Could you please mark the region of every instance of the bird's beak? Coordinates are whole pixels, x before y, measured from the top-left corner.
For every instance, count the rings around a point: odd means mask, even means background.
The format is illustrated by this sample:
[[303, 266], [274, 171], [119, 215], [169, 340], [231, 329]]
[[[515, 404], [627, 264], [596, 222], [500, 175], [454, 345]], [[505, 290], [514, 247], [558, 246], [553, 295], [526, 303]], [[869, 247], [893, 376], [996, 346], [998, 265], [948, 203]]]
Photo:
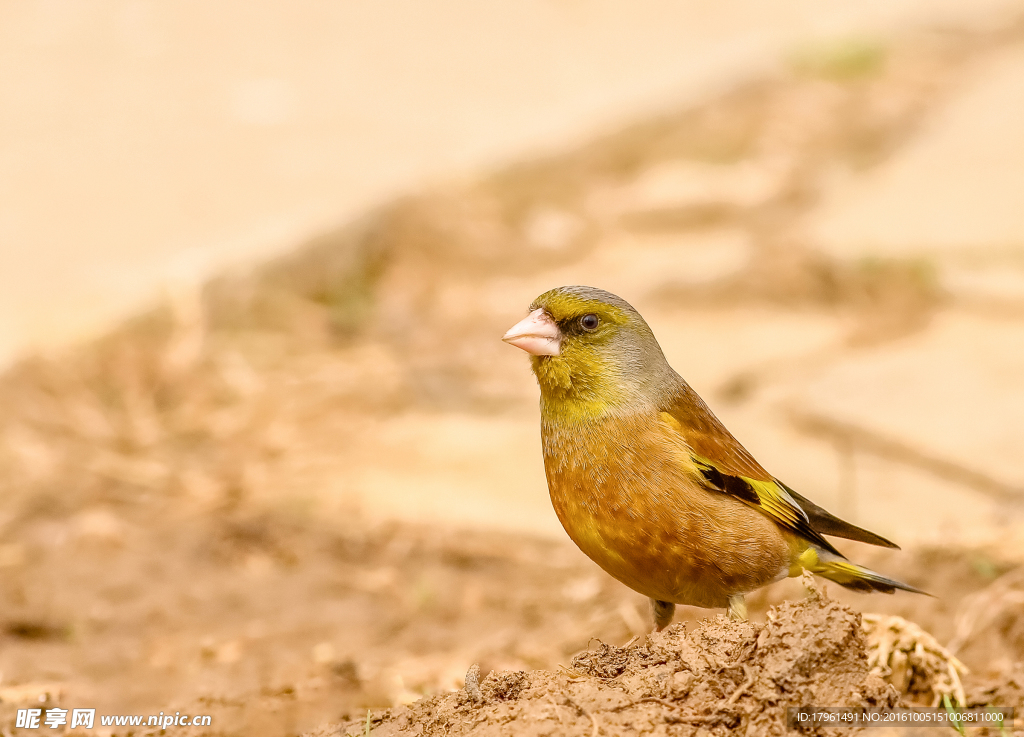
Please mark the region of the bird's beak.
[[537, 309], [526, 318], [515, 325], [503, 336], [502, 340], [533, 355], [540, 356], [559, 356], [562, 334], [558, 326], [548, 314], [542, 309]]

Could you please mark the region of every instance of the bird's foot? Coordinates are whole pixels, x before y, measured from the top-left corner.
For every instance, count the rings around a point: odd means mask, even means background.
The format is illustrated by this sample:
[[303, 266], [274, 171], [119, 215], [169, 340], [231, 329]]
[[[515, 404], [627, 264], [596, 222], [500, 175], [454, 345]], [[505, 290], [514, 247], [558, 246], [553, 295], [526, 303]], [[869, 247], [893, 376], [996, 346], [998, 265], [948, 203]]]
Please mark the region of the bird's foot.
[[731, 619], [739, 621], [746, 621], [748, 617], [744, 594], [737, 594], [729, 597], [728, 601], [729, 615]]
[[677, 606], [671, 602], [662, 601], [650, 599], [655, 626], [655, 631], [661, 631], [671, 624]]

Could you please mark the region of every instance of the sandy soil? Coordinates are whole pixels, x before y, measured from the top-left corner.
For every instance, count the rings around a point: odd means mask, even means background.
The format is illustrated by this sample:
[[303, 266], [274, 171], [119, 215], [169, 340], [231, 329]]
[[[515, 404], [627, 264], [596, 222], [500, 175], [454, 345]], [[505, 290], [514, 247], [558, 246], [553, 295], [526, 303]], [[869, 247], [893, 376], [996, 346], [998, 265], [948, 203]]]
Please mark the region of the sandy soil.
[[[172, 293], [166, 303], [89, 344], [24, 360], [0, 377], [0, 720], [29, 704], [94, 707], [105, 713], [208, 712], [216, 735], [296, 735], [336, 721], [357, 732], [367, 712], [381, 733], [415, 722], [431, 733], [498, 729], [496, 720], [524, 715], [523, 734], [550, 728], [593, 733], [634, 723], [679, 732], [747, 724], [770, 732], [778, 725], [778, 689], [811, 663], [837, 677], [798, 683], [801, 699], [857, 687], [857, 698], [931, 702], [943, 688], [933, 666], [960, 658], [964, 700], [1021, 705], [1023, 549], [1020, 520], [1015, 365], [1021, 310], [1012, 300], [982, 305], [938, 284], [928, 262], [907, 259], [843, 260], [826, 254], [805, 227], [838, 167], [853, 177], [897, 155], [935, 109], [971, 81], [976, 63], [1024, 43], [1019, 21], [993, 27], [915, 32], [883, 43], [829, 45], [719, 96], [546, 159], [523, 162], [481, 178], [405, 197], [276, 261]], [[619, 649], [649, 628], [645, 601], [602, 574], [559, 534], [545, 500], [536, 435], [536, 391], [523, 360], [497, 339], [538, 292], [564, 281], [590, 281], [630, 296], [653, 325], [671, 358], [755, 454], [802, 493], [903, 543], [904, 553], [841, 545], [851, 557], [936, 594], [863, 597], [830, 590], [838, 604], [781, 604], [804, 597], [799, 582], [785, 581], [751, 598], [751, 625], [695, 624], [708, 612], [684, 611], [685, 629]], [[943, 453], [935, 422], [902, 425], [885, 412], [892, 404], [906, 424], [915, 394], [891, 375], [940, 377], [982, 365], [1006, 380], [978, 400], [992, 439], [987, 455]], [[820, 398], [829, 381], [871, 385], [875, 425], [858, 424]], [[481, 702], [456, 693], [473, 663], [479, 665]], [[700, 644], [738, 670], [679, 655]], [[816, 642], [802, 666], [786, 634]], [[439, 693], [406, 713], [396, 707]], [[950, 427], [959, 418], [933, 410]]]
[[165, 284], [201, 278], [224, 265], [290, 249], [297, 240], [429, 180], [470, 172], [534, 151], [556, 149], [675, 99], [697, 99], [716, 86], [774, 63], [793, 46], [820, 35], [872, 33], [918, 20], [963, 17], [984, 22], [995, 8], [1013, 6], [1017, 0], [866, 0], [853, 6], [826, 6], [804, 0], [776, 0], [753, 7], [739, 0], [646, 0], [625, 5], [587, 0], [531, 0], [483, 7], [471, 0], [437, 0], [428, 7], [388, 0], [367, 7], [356, 3], [253, 3], [240, 0], [172, 6], [140, 0], [107, 0], [98, 13], [72, 2], [32, 0], [0, 7], [0, 266], [6, 279], [0, 297], [0, 361], [7, 362], [27, 349], [54, 346], [97, 333], [156, 297]]
[[[197, 713], [212, 715], [214, 730], [184, 729], [185, 734], [293, 735], [325, 722], [364, 718], [368, 707], [379, 720], [382, 708], [410, 702], [426, 694], [461, 688], [468, 668], [477, 663], [482, 673], [558, 669], [601, 641], [619, 646], [651, 629], [646, 601], [600, 572], [569, 544], [493, 533], [368, 524], [356, 516], [329, 525], [283, 508], [262, 514], [240, 509], [200, 517], [181, 515], [164, 505], [162, 514], [137, 502], [117, 515], [83, 511], [61, 524], [45, 517], [22, 524], [26, 560], [5, 570], [3, 658], [0, 717], [6, 720], [44, 694], [43, 706], [95, 707], [102, 713]], [[958, 655], [972, 672], [963, 678], [967, 690], [1007, 683], [1001, 675], [1024, 656], [1017, 601], [1023, 570], [980, 551], [935, 550], [874, 555], [859, 551], [858, 558], [936, 594], [934, 599], [909, 595], [867, 597], [831, 590], [836, 599], [856, 609], [890, 613], [920, 624], [946, 644], [958, 634], [954, 613], [970, 613], [970, 602], [984, 601]], [[789, 581], [750, 599], [752, 620], [763, 624], [768, 606], [804, 596], [799, 582]], [[930, 703], [929, 678], [895, 675], [884, 661], [876, 671], [890, 676], [911, 702]], [[678, 619], [690, 628], [709, 613], [685, 609]], [[819, 676], [836, 664], [825, 662]]]

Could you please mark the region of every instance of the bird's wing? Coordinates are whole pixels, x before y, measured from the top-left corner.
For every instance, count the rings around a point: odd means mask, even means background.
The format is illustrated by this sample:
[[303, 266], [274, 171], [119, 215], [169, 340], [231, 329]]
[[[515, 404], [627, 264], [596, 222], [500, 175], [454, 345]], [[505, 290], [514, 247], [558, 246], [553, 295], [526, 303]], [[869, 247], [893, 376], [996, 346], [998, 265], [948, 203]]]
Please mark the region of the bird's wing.
[[775, 480], [728, 431], [693, 390], [685, 386], [662, 413], [662, 417], [676, 432], [680, 433], [690, 451], [692, 459], [708, 488], [731, 496], [748, 504], [765, 514], [780, 526], [830, 552], [841, 555], [811, 524], [807, 514], [785, 487]]
[[840, 519], [826, 510], [807, 499], [780, 481], [777, 481], [790, 495], [804, 511], [808, 516], [810, 524], [814, 529], [823, 534], [853, 540], [887, 548], [900, 549], [898, 545], [881, 536]]

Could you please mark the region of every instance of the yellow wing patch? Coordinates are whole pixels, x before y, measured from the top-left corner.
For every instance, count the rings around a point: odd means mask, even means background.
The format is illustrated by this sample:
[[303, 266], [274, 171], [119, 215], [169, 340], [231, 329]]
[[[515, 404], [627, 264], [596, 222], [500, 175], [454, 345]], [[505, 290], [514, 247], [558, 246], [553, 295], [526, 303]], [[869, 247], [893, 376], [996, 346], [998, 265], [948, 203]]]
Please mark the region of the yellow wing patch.
[[[822, 548], [838, 555], [838, 551], [811, 526], [807, 515], [786, 489], [773, 479], [760, 480], [722, 470], [714, 461], [695, 452], [687, 446], [696, 472], [705, 487], [733, 497], [759, 510], [783, 528]], [[660, 418], [685, 442], [686, 434], [680, 421], [669, 412], [660, 412]]]
[[723, 474], [710, 460], [694, 455], [693, 460], [704, 478], [707, 487], [734, 497], [760, 510], [781, 526], [822, 548], [838, 555], [838, 551], [815, 530], [811, 526], [806, 514], [784, 488], [774, 481], [762, 481], [735, 475]]

